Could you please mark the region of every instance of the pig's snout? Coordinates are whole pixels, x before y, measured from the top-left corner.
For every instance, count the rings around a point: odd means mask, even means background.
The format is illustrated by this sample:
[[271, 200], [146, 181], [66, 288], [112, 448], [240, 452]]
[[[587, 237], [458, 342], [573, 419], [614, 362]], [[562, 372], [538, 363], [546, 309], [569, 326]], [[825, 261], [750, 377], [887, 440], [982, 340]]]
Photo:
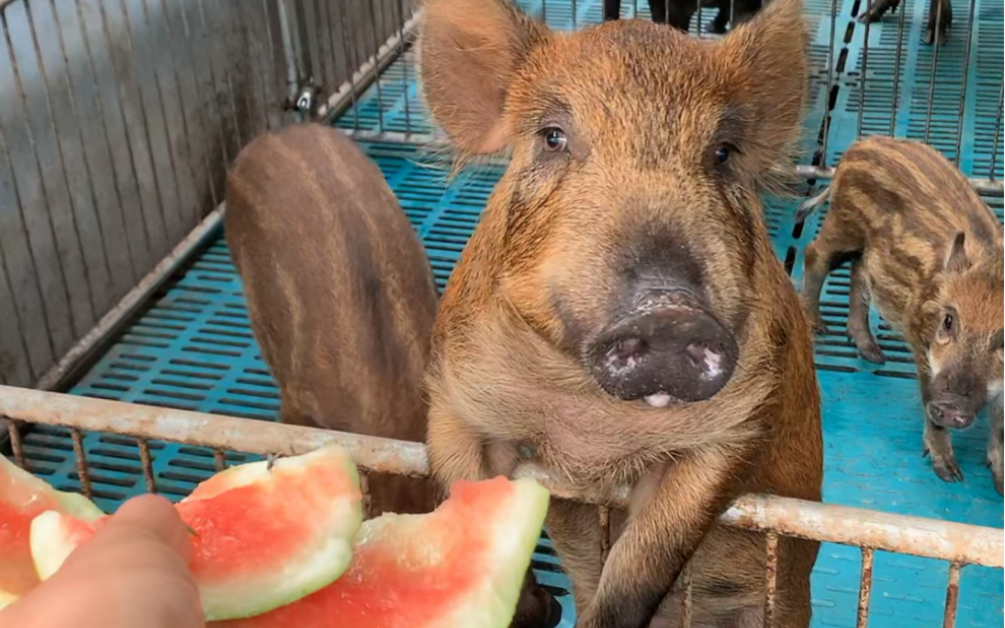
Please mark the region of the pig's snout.
[[731, 333], [701, 307], [687, 301], [655, 305], [647, 303], [620, 319], [596, 339], [588, 351], [587, 360], [593, 376], [605, 392], [621, 400], [645, 400], [650, 406], [663, 407], [674, 401], [693, 402], [708, 399], [721, 390], [731, 378], [738, 358], [738, 347]]
[[973, 422], [976, 414], [964, 411], [957, 405], [950, 402], [930, 402], [927, 406], [927, 412], [930, 419], [935, 424], [946, 428], [955, 429], [963, 429], [969, 427]]

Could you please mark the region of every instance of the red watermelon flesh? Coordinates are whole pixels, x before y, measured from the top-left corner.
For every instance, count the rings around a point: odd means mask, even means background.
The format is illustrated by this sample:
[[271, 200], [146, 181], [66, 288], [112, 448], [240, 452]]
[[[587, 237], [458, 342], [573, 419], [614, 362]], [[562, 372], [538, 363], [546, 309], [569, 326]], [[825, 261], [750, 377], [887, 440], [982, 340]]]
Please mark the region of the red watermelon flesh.
[[507, 628], [514, 615], [524, 575], [530, 563], [546, 515], [550, 494], [532, 479], [510, 481], [501, 477], [481, 482], [457, 482], [452, 488], [451, 497], [432, 513], [425, 515], [386, 515], [363, 523], [357, 538], [352, 564], [347, 572], [334, 583], [301, 600], [254, 618], [211, 624], [212, 628]]
[[[353, 542], [362, 521], [362, 497], [357, 469], [343, 449], [329, 446], [304, 455], [278, 459], [271, 468], [263, 461], [232, 467], [203, 482], [176, 506], [180, 516], [193, 531], [193, 553], [190, 564], [199, 586], [207, 620], [254, 616], [301, 598], [335, 581], [349, 565]], [[44, 579], [56, 572], [71, 551], [93, 535], [93, 524], [51, 511], [38, 517], [31, 525], [32, 555], [40, 577]]]
[[33, 518], [44, 511], [53, 510], [93, 521], [104, 514], [95, 504], [82, 495], [54, 490], [48, 483], [15, 465], [4, 456], [0, 456], [0, 609], [32, 589], [39, 581], [33, 565], [29, 544], [30, 525]]

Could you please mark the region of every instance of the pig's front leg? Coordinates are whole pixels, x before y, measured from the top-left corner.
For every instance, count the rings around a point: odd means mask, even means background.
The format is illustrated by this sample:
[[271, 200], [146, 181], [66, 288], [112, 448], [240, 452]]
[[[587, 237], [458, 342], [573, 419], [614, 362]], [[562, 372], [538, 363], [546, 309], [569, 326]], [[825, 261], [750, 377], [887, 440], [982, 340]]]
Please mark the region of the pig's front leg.
[[988, 437], [987, 462], [991, 470], [997, 492], [1001, 495], [1003, 494], [1003, 454], [1005, 434], [1005, 424], [1003, 402], [1003, 397], [1000, 393], [996, 398], [990, 399], [990, 427]]
[[730, 487], [752, 452], [752, 446], [746, 444], [710, 447], [688, 453], [666, 472], [650, 499], [634, 512], [624, 531], [614, 544], [604, 566], [597, 593], [577, 624], [577, 628], [645, 628], [648, 624], [706, 534], [733, 497]]

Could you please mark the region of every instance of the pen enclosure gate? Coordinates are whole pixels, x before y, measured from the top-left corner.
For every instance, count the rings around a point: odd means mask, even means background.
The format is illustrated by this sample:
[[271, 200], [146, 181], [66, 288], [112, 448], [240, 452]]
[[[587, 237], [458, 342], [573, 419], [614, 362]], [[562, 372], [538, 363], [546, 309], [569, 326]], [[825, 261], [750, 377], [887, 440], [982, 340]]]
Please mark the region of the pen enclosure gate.
[[[273, 419], [279, 399], [249, 331], [240, 285], [219, 232], [225, 170], [242, 145], [266, 129], [321, 117], [358, 139], [386, 176], [427, 247], [441, 289], [503, 166], [497, 162], [463, 172], [450, 183], [443, 169], [424, 164], [438, 138], [418, 94], [411, 42], [417, 24], [410, 0], [0, 0], [0, 384], [260, 420]], [[931, 143], [960, 166], [998, 215], [1002, 217], [1002, 0], [956, 0], [949, 40], [938, 47], [921, 43], [929, 3], [905, 0], [898, 12], [868, 26], [855, 21], [872, 0], [806, 0], [814, 63], [803, 158], [797, 166], [809, 195], [858, 135], [879, 133], [911, 137]], [[913, 364], [903, 343], [873, 314], [880, 342], [892, 359], [882, 368], [863, 363], [843, 335], [818, 337], [817, 361], [823, 392], [828, 459], [824, 501], [997, 527], [997, 555], [961, 572], [943, 562], [868, 551], [871, 626], [939, 625], [946, 618], [947, 586], [959, 577], [959, 625], [999, 625], [1002, 619], [1001, 504], [976, 460], [984, 432], [960, 445], [967, 482], [954, 488], [938, 484], [920, 456], [920, 421], [915, 422]], [[238, 443], [203, 442], [210, 450], [170, 442], [172, 435], [79, 424], [82, 433], [53, 428], [61, 398], [36, 398], [29, 417], [11, 389], [0, 389], [0, 414], [16, 420], [20, 457], [30, 469], [63, 487], [88, 488], [106, 509], [148, 485], [179, 497], [221, 461], [211, 448], [239, 451]], [[840, 512], [818, 537], [852, 545], [824, 545], [814, 578], [815, 625], [861, 625], [858, 610], [865, 571], [857, 545], [870, 546], [868, 537], [835, 537]], [[820, 216], [795, 224], [792, 203], [767, 199], [765, 217], [779, 256], [798, 282], [802, 249], [817, 231]], [[524, 8], [559, 30], [600, 22], [600, 0], [523, 0]], [[842, 268], [827, 282], [823, 311], [842, 332], [849, 275]], [[565, 586], [544, 546], [535, 563], [558, 590]], [[859, 429], [852, 423], [865, 410], [894, 417], [897, 421]], [[891, 549], [951, 559], [922, 542]], [[622, 5], [622, 17], [649, 17], [644, 1]], [[712, 19], [715, 9], [701, 9], [692, 20], [692, 33]], [[154, 441], [141, 447], [121, 433]], [[764, 525], [785, 534], [767, 514]], [[909, 448], [918, 460], [899, 460]]]

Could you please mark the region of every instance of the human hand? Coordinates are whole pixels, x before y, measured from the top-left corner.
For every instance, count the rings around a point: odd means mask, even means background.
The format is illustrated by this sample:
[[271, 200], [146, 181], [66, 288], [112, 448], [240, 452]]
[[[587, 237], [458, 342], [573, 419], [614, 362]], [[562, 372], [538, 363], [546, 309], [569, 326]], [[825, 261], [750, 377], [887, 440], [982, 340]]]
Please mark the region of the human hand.
[[203, 628], [205, 624], [197, 585], [188, 567], [188, 559], [191, 549], [187, 528], [172, 505], [160, 496], [144, 495], [128, 501], [112, 516], [99, 521], [95, 535], [71, 554], [57, 573], [20, 600], [0, 612], [0, 625], [23, 628]]

